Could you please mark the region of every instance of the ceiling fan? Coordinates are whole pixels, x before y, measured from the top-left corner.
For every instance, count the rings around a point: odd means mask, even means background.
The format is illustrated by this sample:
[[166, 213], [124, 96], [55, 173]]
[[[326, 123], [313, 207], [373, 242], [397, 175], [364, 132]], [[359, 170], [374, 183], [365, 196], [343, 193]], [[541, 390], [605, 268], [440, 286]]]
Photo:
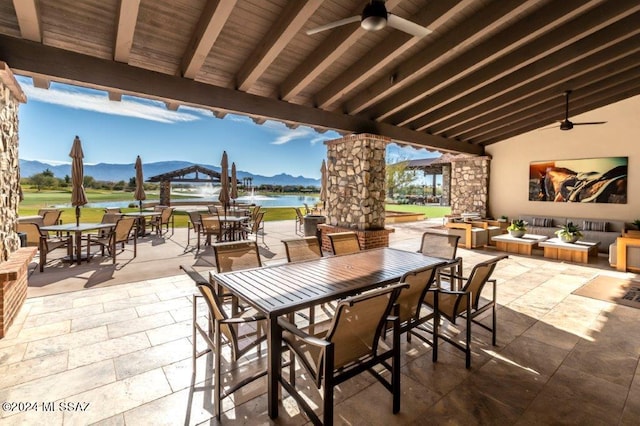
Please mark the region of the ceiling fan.
[[570, 130], [576, 125], [590, 125], [605, 124], [607, 121], [591, 122], [583, 122], [575, 123], [569, 120], [569, 100], [572, 90], [566, 90], [564, 93], [566, 99], [565, 106], [565, 119], [560, 124], [560, 130]]
[[384, 28], [388, 26], [407, 33], [416, 37], [423, 37], [432, 32], [431, 30], [427, 28], [408, 20], [387, 12], [384, 0], [371, 0], [364, 8], [361, 15], [354, 16], [326, 24], [307, 31], [308, 36], [324, 31], [359, 21], [362, 28], [368, 31], [376, 31]]

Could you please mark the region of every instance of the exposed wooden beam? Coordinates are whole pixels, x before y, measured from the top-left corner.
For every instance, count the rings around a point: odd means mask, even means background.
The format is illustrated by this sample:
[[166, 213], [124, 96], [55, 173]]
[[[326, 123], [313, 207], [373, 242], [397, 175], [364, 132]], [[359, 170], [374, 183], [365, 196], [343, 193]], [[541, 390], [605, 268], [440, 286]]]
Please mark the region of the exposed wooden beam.
[[[522, 63], [531, 63], [548, 52], [557, 50], [575, 40], [570, 34], [561, 36], [556, 42], [545, 36], [545, 32], [579, 13], [584, 12], [585, 0], [571, 0], [560, 4], [548, 3], [539, 9], [506, 27], [489, 39], [485, 40], [449, 62], [442, 64], [436, 69], [424, 75], [413, 83], [381, 102], [365, 111], [367, 115], [398, 124], [404, 125], [420, 116], [415, 110], [422, 99], [430, 99], [434, 96], [442, 97], [445, 91], [453, 96], [457, 91], [452, 93], [450, 88], [460, 81], [478, 85], [487, 83], [479, 75], [486, 77], [488, 73], [499, 69], [501, 73], [490, 78], [496, 79], [506, 74]], [[498, 62], [511, 67], [503, 69], [497, 67]], [[578, 31], [586, 31], [582, 26]], [[517, 58], [519, 64], [513, 64]]]
[[119, 102], [122, 100], [122, 93], [117, 91], [110, 90], [109, 92], [108, 90], [108, 98], [110, 101]]
[[[313, 54], [304, 59], [300, 64], [285, 80], [278, 89], [277, 96], [284, 100], [291, 100], [296, 96], [311, 82], [330, 66], [334, 61], [345, 53], [349, 47], [353, 44], [366, 33], [360, 26], [354, 24], [344, 26], [332, 31], [327, 31], [325, 40], [314, 50]], [[359, 15], [363, 9], [370, 1], [367, 0], [362, 2], [354, 9], [350, 12], [349, 16]], [[386, 4], [387, 8], [391, 9], [399, 3], [399, 0], [389, 0]], [[319, 37], [317, 34], [309, 37]]]
[[131, 49], [133, 42], [134, 33], [139, 11], [140, 0], [121, 0], [120, 3], [115, 42], [114, 59], [119, 62], [128, 63]]
[[239, 90], [246, 91], [257, 81], [259, 77], [273, 61], [277, 58], [281, 51], [285, 48], [306, 22], [321, 5], [323, 0], [309, 0], [305, 1], [286, 2], [287, 3], [278, 20], [273, 26], [262, 42], [258, 44], [249, 58], [238, 73], [236, 80], [236, 85]]
[[[530, 80], [552, 72], [563, 65], [578, 60], [594, 51], [607, 47], [623, 39], [634, 35], [630, 28], [640, 29], [632, 22], [638, 22], [640, 14], [628, 15], [635, 10], [640, 10], [640, 2], [636, 8], [617, 9], [608, 3], [601, 7], [594, 8], [573, 20], [544, 34], [531, 42], [497, 59], [481, 69], [456, 81], [437, 91], [429, 93], [429, 96], [410, 105], [400, 112], [390, 117], [389, 121], [401, 125], [409, 125], [418, 129], [424, 124], [419, 117], [437, 109], [446, 108], [446, 105], [474, 91], [473, 96], [477, 97], [487, 93], [486, 86], [500, 86], [500, 90], [509, 90], [514, 87], [514, 80], [519, 84], [525, 84]], [[419, 91], [429, 80], [424, 79], [410, 87]], [[413, 94], [403, 93], [404, 101]], [[520, 27], [524, 27], [527, 23], [521, 23]], [[491, 96], [497, 96], [497, 94], [492, 92]]]
[[20, 30], [22, 37], [28, 40], [36, 42], [42, 42], [42, 33], [39, 10], [38, 4], [36, 0], [13, 0], [13, 3]]
[[299, 123], [291, 122], [285, 122], [286, 127], [293, 130], [299, 127]]
[[120, 63], [0, 35], [0, 58], [23, 75], [41, 74], [69, 84], [78, 84], [103, 90], [116, 90], [147, 98], [178, 102], [182, 104], [211, 109], [220, 109], [241, 114], [263, 117], [279, 121], [294, 121], [304, 125], [354, 133], [370, 133], [388, 137], [393, 140], [444, 151], [483, 154], [483, 148], [474, 144], [452, 140], [383, 123], [379, 123], [362, 116], [351, 116], [255, 95], [248, 93], [206, 84], [176, 76], [158, 73]]
[[51, 81], [48, 79], [41, 76], [36, 76], [32, 77], [34, 87], [49, 90]]
[[17, 80], [16, 80], [12, 70], [10, 68], [6, 62], [0, 61], [0, 80], [9, 90], [14, 97], [21, 103], [25, 103], [27, 100], [26, 96]]
[[[360, 85], [367, 79], [380, 70], [384, 68], [404, 52], [422, 40], [400, 31], [395, 31], [371, 52], [360, 59], [319, 91], [314, 102], [320, 108], [329, 109], [346, 94]], [[444, 2], [435, 2], [420, 11], [416, 16], [412, 17], [411, 21], [435, 30], [464, 7], [468, 7], [473, 0], [453, 0]]]
[[165, 102], [166, 108], [171, 111], [177, 111], [180, 105], [179, 103], [175, 102]]
[[219, 119], [220, 119], [224, 118], [227, 114], [227, 112], [226, 111], [214, 110], [212, 112], [213, 116]]
[[252, 120], [255, 124], [260, 125], [264, 124], [265, 123], [267, 119], [263, 117], [251, 117]]
[[524, 108], [542, 101], [552, 94], [563, 92], [567, 87], [581, 87], [602, 79], [617, 72], [640, 65], [640, 35], [631, 38], [569, 65], [561, 68], [557, 71], [503, 93], [499, 96], [476, 103], [467, 109], [438, 122], [435, 116], [433, 122], [438, 124], [431, 124], [427, 127], [432, 134], [440, 134], [444, 132], [451, 136], [456, 136], [465, 139], [462, 135], [477, 128], [486, 126], [501, 118], [511, 116]]
[[208, 0], [207, 3], [189, 43], [182, 60], [181, 67], [182, 75], [187, 78], [194, 79], [196, 75], [204, 63], [211, 49], [218, 37], [224, 25], [238, 0]]
[[397, 67], [394, 72], [395, 79], [391, 82], [388, 76], [381, 77], [352, 98], [343, 103], [341, 110], [351, 113], [358, 113], [389, 95], [401, 89], [438, 63], [451, 55], [457, 50], [475, 43], [518, 14], [522, 13], [522, 8], [531, 5], [531, 1], [519, 0], [505, 0], [490, 3], [440, 37], [436, 37], [432, 44]]

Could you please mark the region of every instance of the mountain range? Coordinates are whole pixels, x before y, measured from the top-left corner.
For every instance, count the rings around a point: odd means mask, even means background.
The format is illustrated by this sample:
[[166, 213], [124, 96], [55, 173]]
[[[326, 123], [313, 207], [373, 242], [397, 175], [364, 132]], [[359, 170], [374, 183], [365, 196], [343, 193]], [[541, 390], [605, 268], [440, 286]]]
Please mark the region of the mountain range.
[[[118, 164], [101, 163], [92, 165], [84, 165], [84, 176], [92, 176], [95, 180], [117, 182], [123, 180], [127, 182], [135, 176], [134, 163], [126, 164]], [[293, 176], [283, 173], [272, 176], [264, 176], [238, 170], [237, 177], [241, 180], [246, 177], [252, 178], [254, 187], [263, 184], [301, 186], [320, 186], [320, 180], [298, 176]], [[71, 175], [71, 164], [51, 165], [40, 161], [26, 160], [20, 159], [21, 177], [28, 177], [42, 172], [47, 169], [53, 172], [54, 176], [58, 178], [63, 178], [67, 175]], [[183, 161], [168, 161], [164, 162], [145, 163], [143, 167], [145, 179], [154, 176], [192, 166], [197, 164]], [[220, 166], [198, 164], [203, 167], [220, 172]]]

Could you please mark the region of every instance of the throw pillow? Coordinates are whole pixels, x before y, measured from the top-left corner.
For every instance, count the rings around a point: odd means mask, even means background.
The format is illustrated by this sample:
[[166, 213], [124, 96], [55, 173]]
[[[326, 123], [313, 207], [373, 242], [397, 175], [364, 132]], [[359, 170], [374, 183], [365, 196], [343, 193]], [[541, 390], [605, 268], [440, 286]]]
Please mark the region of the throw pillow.
[[552, 227], [553, 225], [553, 219], [549, 218], [535, 217], [532, 220], [532, 224], [533, 226], [544, 227]]
[[585, 220], [584, 222], [583, 220], [583, 230], [588, 231], [598, 231], [603, 232], [607, 231], [608, 223], [609, 222], [603, 221], [589, 221]]

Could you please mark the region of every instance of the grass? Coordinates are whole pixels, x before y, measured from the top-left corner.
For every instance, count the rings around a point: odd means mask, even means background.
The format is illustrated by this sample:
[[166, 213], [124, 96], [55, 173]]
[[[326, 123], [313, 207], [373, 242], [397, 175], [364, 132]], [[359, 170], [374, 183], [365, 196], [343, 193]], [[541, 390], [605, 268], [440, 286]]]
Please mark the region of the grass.
[[[37, 192], [25, 189], [24, 194], [24, 200], [20, 203], [19, 210], [20, 216], [36, 215], [39, 209], [44, 207], [69, 203], [71, 196], [70, 191], [63, 190], [57, 191], [45, 191]], [[424, 213], [426, 217], [442, 217], [451, 211], [450, 207], [432, 206], [406, 205], [387, 204], [385, 209], [400, 212]], [[129, 192], [86, 190], [87, 198], [92, 202], [126, 201], [130, 198], [132, 203], [137, 203], [133, 198], [133, 193]], [[296, 216], [294, 208], [290, 207], [262, 207], [266, 211], [264, 221], [294, 220]], [[82, 207], [80, 221], [85, 222], [100, 222], [104, 212], [103, 208]], [[174, 215], [175, 227], [187, 227], [188, 217], [186, 211], [175, 211]], [[62, 208], [61, 220], [65, 223], [75, 222], [75, 208]], [[137, 208], [122, 208], [123, 212], [137, 211]], [[176, 196], [176, 199], [182, 197]]]

